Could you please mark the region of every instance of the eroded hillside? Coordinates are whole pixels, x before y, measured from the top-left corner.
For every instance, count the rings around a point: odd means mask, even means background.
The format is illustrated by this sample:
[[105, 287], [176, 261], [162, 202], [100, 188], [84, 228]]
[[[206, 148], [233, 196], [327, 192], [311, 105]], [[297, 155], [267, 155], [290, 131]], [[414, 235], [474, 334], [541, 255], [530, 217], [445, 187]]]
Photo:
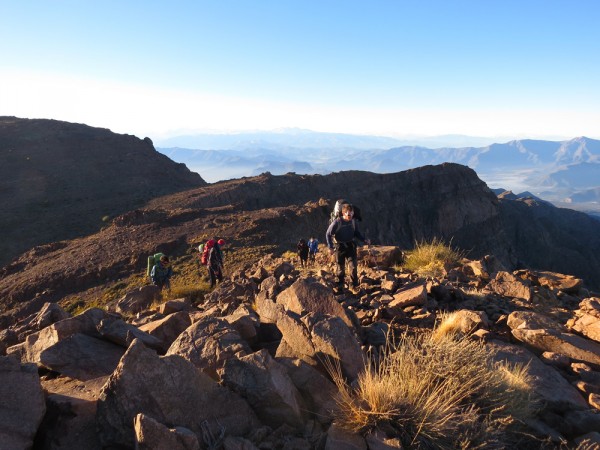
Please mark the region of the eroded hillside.
[[53, 301], [145, 271], [147, 254], [162, 251], [176, 257], [194, 258], [194, 248], [209, 237], [218, 236], [227, 239], [231, 267], [253, 260], [268, 252], [292, 249], [299, 238], [313, 234], [322, 240], [333, 203], [337, 198], [349, 198], [362, 209], [364, 219], [360, 226], [375, 243], [396, 245], [405, 249], [422, 240], [441, 238], [474, 258], [493, 253], [507, 268], [528, 267], [573, 274], [582, 278], [591, 287], [599, 286], [600, 225], [585, 215], [529, 201], [499, 200], [470, 168], [456, 164], [441, 164], [385, 175], [362, 172], [343, 172], [326, 176], [270, 175], [227, 181], [154, 199], [144, 207], [119, 216], [101, 231], [87, 237], [34, 248], [1, 270], [0, 295], [4, 310], [38, 296]]
[[0, 224], [0, 267], [33, 246], [86, 235], [97, 231], [110, 218], [142, 205], [149, 200], [158, 196], [206, 184], [198, 174], [190, 172], [183, 164], [177, 164], [155, 150], [149, 138], [141, 139], [134, 136], [115, 134], [106, 129], [52, 120], [0, 117], [0, 203], [4, 207]]

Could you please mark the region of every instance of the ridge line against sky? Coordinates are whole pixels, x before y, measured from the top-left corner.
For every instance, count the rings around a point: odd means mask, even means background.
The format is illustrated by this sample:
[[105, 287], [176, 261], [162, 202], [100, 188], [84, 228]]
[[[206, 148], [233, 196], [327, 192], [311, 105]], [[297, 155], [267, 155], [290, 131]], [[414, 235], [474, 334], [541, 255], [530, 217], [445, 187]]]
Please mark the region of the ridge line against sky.
[[600, 10], [600, 2], [593, 0], [507, 0], [339, 1], [182, 1], [55, 1], [32, 0], [20, 2], [0, 1], [0, 115], [65, 120], [155, 139], [196, 132], [217, 132], [303, 128], [317, 131], [399, 137], [455, 134], [556, 140], [584, 136], [600, 139]]

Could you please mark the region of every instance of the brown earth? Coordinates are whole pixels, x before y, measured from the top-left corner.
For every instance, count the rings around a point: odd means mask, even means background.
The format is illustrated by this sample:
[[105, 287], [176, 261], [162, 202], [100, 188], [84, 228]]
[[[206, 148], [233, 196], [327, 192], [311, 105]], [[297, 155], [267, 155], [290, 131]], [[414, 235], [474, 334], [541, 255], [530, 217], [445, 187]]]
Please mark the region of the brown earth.
[[34, 248], [0, 271], [0, 298], [4, 309], [29, 300], [44, 292], [43, 299], [56, 301], [69, 294], [76, 294], [137, 273], [144, 273], [147, 256], [159, 250], [173, 256], [193, 258], [198, 244], [213, 236], [224, 237], [228, 242], [230, 269], [255, 260], [270, 251], [292, 250], [299, 238], [314, 235], [323, 242], [329, 214], [336, 198], [349, 198], [362, 208], [364, 219], [360, 226], [375, 243], [411, 248], [418, 241], [440, 238], [465, 251], [473, 259], [492, 253], [510, 270], [518, 265], [576, 275], [593, 288], [599, 285], [600, 225], [586, 215], [531, 202], [500, 201], [470, 168], [455, 164], [444, 164], [384, 175], [364, 172], [342, 172], [326, 176], [270, 175], [227, 181], [151, 200], [145, 207], [120, 215], [98, 233], [79, 239], [54, 243]]
[[0, 223], [0, 267], [23, 252], [37, 245], [83, 236], [97, 231], [111, 218], [145, 204], [149, 200], [158, 196], [206, 184], [198, 174], [191, 172], [182, 164], [177, 164], [155, 150], [150, 138], [140, 139], [134, 136], [115, 134], [106, 129], [52, 120], [33, 120], [10, 117], [0, 117], [0, 203], [3, 207]]

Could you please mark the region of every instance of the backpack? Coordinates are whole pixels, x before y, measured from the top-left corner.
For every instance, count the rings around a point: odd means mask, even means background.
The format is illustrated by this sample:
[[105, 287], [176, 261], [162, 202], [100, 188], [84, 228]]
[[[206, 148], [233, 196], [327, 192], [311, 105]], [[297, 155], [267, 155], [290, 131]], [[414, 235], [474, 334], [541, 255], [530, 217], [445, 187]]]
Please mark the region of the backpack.
[[210, 251], [216, 242], [212, 239], [208, 240], [203, 246], [201, 257], [200, 261], [202, 265], [207, 265], [208, 263], [208, 258]]
[[149, 277], [151, 273], [153, 267], [159, 262], [161, 257], [165, 255], [162, 253], [157, 253], [152, 255], [148, 256], [147, 267], [147, 276]]
[[[345, 204], [351, 204], [350, 202], [344, 199], [338, 199], [335, 204], [334, 208], [330, 216], [330, 224], [336, 219], [341, 217], [342, 206]], [[361, 211], [357, 206], [352, 204], [353, 209], [354, 213], [353, 219], [360, 221], [362, 221]]]

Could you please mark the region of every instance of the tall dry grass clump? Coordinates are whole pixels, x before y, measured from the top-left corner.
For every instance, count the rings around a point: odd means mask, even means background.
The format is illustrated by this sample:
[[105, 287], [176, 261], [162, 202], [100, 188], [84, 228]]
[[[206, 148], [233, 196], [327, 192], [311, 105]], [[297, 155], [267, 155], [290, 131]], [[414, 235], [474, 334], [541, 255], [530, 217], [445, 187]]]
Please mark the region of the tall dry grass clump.
[[453, 334], [439, 334], [435, 339], [429, 333], [418, 336], [403, 336], [398, 343], [388, 343], [388, 349], [377, 362], [373, 361], [368, 365], [354, 387], [349, 387], [339, 375], [334, 376], [339, 392], [336, 420], [341, 426], [356, 432], [364, 432], [379, 426], [393, 430], [407, 448], [447, 449], [474, 448], [504, 448], [508, 445], [515, 425], [533, 415], [530, 381], [526, 368], [494, 363], [488, 349], [482, 343]]
[[415, 243], [415, 249], [405, 252], [405, 261], [402, 267], [416, 273], [421, 276], [431, 276], [436, 277], [443, 276], [446, 271], [446, 267], [455, 265], [463, 256], [461, 252], [455, 250], [441, 239], [435, 238], [430, 242], [423, 241]]

